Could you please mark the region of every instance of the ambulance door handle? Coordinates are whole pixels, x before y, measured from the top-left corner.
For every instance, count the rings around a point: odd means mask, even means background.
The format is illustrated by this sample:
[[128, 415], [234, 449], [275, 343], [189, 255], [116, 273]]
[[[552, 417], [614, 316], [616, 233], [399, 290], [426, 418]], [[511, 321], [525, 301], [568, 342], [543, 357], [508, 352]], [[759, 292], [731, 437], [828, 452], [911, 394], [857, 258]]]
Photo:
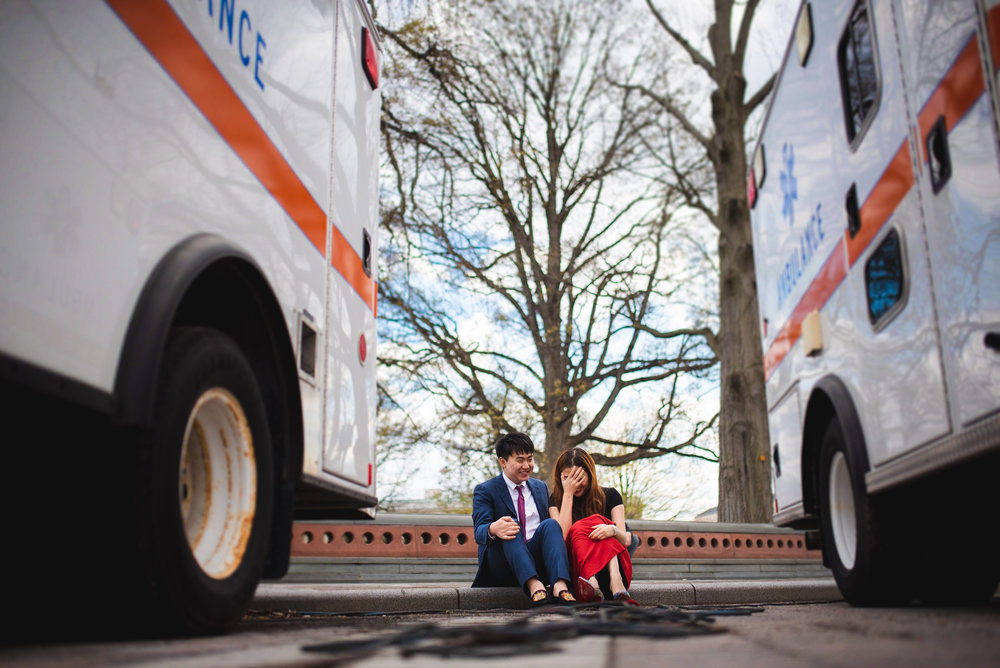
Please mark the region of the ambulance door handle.
[[852, 184], [846, 196], [845, 206], [846, 210], [848, 229], [851, 240], [856, 236], [859, 231], [861, 226], [859, 205], [858, 204], [856, 184]]
[[362, 267], [365, 274], [369, 277], [371, 277], [372, 271], [372, 241], [371, 236], [367, 230], [363, 229]]
[[948, 141], [947, 129], [944, 116], [942, 114], [928, 132], [925, 140], [926, 152], [929, 164], [932, 189], [934, 194], [938, 193], [944, 186], [950, 178], [952, 171]]

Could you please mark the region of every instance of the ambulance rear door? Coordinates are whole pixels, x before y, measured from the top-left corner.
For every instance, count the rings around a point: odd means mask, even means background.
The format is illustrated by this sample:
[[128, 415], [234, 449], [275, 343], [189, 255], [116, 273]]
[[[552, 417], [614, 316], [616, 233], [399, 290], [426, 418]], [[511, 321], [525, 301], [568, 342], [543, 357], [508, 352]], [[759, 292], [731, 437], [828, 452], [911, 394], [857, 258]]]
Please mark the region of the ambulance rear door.
[[956, 431], [1000, 408], [1000, 305], [1000, 169], [997, 131], [991, 89], [995, 87], [997, 47], [1000, 42], [1000, 0], [990, 0], [978, 8], [986, 20], [983, 31], [978, 31], [977, 2], [970, 0], [939, 0], [932, 2], [902, 2], [899, 25], [902, 43], [921, 46], [903, 51], [908, 93], [916, 109], [921, 153], [919, 183], [925, 211], [928, 240], [951, 413]]
[[330, 248], [331, 270], [327, 299], [327, 370], [322, 471], [364, 488], [356, 491], [374, 495], [375, 366], [376, 352], [375, 315], [375, 250], [377, 242], [378, 166], [380, 93], [378, 77], [379, 53], [374, 26], [360, 0], [338, 0], [330, 214]]

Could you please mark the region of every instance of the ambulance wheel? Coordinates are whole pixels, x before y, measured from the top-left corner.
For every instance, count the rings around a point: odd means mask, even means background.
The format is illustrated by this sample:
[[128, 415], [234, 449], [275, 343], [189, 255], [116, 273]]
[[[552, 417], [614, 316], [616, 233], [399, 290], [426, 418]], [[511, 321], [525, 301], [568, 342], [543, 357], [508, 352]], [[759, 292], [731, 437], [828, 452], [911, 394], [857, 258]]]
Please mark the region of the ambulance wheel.
[[155, 423], [145, 446], [147, 491], [140, 490], [149, 524], [145, 533], [147, 580], [152, 589], [150, 620], [172, 632], [201, 634], [222, 632], [232, 627], [241, 617], [261, 577], [268, 545], [273, 493], [272, 453], [265, 407], [251, 366], [233, 339], [211, 328], [179, 328], [172, 333], [165, 352], [157, 396]]
[[906, 577], [899, 572], [899, 565], [893, 557], [892, 536], [882, 528], [879, 515], [864, 490], [863, 474], [852, 460], [839, 422], [835, 418], [828, 426], [822, 439], [820, 459], [819, 502], [824, 561], [831, 570], [845, 600], [856, 606], [899, 604], [908, 600], [905, 590]]

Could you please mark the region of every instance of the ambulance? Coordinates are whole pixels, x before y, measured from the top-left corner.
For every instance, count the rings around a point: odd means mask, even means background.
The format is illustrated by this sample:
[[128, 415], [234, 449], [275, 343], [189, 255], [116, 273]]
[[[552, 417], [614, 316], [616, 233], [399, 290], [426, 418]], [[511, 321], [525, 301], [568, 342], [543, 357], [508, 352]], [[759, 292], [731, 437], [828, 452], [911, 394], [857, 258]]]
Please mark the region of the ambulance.
[[377, 502], [375, 472], [376, 265], [381, 51], [374, 24], [363, 0], [5, 0], [0, 6], [0, 401], [4, 423], [3, 568], [7, 612], [29, 610], [73, 609], [76, 624], [103, 613], [149, 632], [218, 632], [239, 621], [262, 577], [281, 577], [288, 567], [293, 517], [371, 517]]
[[986, 600], [995, 593], [1000, 572], [996, 535], [1000, 513], [1000, 155], [997, 66], [1000, 62], [1000, 2], [996, 0], [818, 0], [802, 2], [757, 142], [752, 147], [748, 180], [772, 459], [775, 525], [804, 529], [817, 541], [845, 599], [857, 605], [912, 602], [962, 603]]

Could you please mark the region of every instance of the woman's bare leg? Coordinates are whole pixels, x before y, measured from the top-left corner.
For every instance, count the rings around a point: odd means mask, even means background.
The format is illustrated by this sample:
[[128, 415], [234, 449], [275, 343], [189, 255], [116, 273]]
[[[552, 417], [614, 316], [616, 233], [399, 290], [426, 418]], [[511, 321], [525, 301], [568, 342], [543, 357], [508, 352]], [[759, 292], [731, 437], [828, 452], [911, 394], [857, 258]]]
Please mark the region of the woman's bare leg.
[[627, 590], [622, 577], [617, 557], [616, 555], [609, 561], [608, 565], [611, 589], [613, 594], [616, 594]]

